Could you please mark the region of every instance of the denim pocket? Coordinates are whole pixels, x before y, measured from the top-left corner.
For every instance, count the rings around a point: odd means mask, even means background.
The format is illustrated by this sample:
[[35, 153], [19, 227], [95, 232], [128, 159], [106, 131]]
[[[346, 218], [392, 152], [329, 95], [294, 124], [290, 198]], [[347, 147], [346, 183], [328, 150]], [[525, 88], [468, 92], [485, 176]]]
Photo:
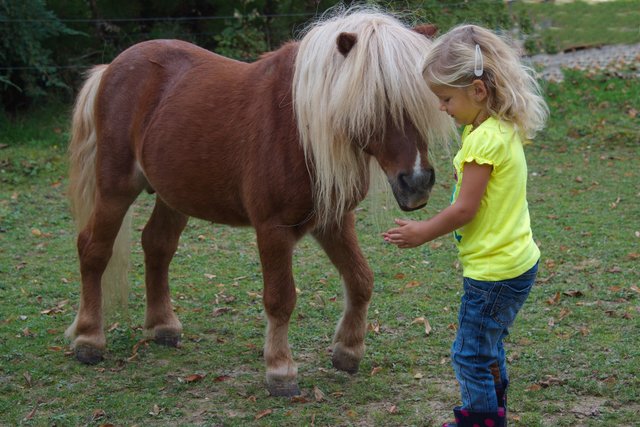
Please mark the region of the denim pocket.
[[537, 263], [533, 268], [517, 278], [506, 281], [500, 283], [490, 316], [498, 323], [508, 329], [513, 323], [517, 314], [522, 307], [528, 296], [535, 281], [537, 270]]
[[511, 326], [515, 319], [517, 314], [522, 307], [530, 292], [532, 285], [532, 283], [524, 289], [517, 289], [505, 284], [502, 285], [492, 309], [491, 316], [497, 323], [507, 328]]

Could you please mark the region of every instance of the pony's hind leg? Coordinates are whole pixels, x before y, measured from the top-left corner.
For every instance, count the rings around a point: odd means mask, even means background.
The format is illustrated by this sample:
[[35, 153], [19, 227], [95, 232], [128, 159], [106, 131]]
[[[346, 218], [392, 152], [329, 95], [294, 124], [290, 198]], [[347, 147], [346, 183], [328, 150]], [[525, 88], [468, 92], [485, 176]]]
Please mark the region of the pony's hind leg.
[[337, 326], [333, 341], [332, 363], [335, 368], [352, 374], [357, 372], [365, 351], [364, 338], [366, 331], [367, 311], [373, 288], [373, 274], [360, 249], [355, 231], [355, 218], [352, 212], [345, 216], [341, 227], [328, 228], [314, 231], [314, 236], [319, 242], [342, 277], [345, 291], [345, 302], [343, 315]]
[[296, 304], [296, 294], [292, 271], [292, 260], [293, 248], [297, 239], [292, 230], [286, 228], [256, 227], [258, 246], [262, 265], [264, 285], [263, 294], [263, 301], [267, 319], [267, 327], [265, 339], [264, 354], [266, 366], [266, 382], [269, 393], [274, 396], [292, 396], [299, 395], [300, 391], [297, 384], [297, 367], [293, 360], [288, 341], [288, 331], [290, 318]]
[[142, 233], [142, 243], [145, 259], [145, 278], [147, 301], [145, 321], [145, 331], [159, 344], [175, 347], [179, 346], [182, 326], [174, 312], [171, 304], [168, 277], [169, 265], [177, 249], [179, 238], [187, 223], [188, 217], [168, 207], [158, 196], [152, 214]]
[[[114, 243], [130, 205], [134, 198], [108, 199], [98, 196], [88, 224], [80, 231], [77, 241], [82, 285], [79, 309], [75, 320], [67, 331], [67, 335], [73, 338], [73, 346], [76, 358], [81, 362], [87, 364], [95, 364], [101, 360], [106, 344], [106, 340], [103, 328], [102, 296], [102, 277], [114, 251]], [[123, 244], [129, 244], [127, 239]], [[117, 268], [124, 268], [120, 264]]]

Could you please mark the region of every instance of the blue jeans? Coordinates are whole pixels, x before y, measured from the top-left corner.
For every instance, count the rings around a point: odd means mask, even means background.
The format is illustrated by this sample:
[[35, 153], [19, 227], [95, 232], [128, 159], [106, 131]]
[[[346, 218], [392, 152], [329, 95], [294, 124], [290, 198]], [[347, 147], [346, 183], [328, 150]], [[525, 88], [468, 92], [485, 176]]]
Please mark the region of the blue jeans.
[[459, 326], [456, 338], [452, 346], [452, 364], [461, 389], [462, 408], [472, 411], [485, 412], [497, 412], [498, 404], [496, 389], [506, 387], [508, 380], [503, 339], [509, 334], [508, 330], [528, 296], [536, 278], [538, 263], [532, 268], [520, 276], [512, 279], [494, 282], [480, 281], [464, 277], [464, 291], [459, 312]]

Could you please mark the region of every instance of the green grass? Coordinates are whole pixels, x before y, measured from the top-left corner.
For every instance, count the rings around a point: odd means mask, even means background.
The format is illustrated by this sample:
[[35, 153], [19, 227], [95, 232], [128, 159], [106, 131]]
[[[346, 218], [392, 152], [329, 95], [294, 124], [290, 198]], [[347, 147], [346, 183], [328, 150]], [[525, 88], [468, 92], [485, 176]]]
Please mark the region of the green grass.
[[604, 2], [591, 2], [577, 1], [561, 3], [549, 2], [525, 2], [521, 1], [513, 3], [513, 10], [517, 15], [529, 17], [534, 27], [534, 39], [537, 39], [538, 48], [551, 53], [577, 47], [598, 46], [609, 44], [631, 44], [640, 42], [640, 0], [616, 0]]
[[[363, 248], [377, 277], [369, 317], [372, 329], [366, 337], [367, 352], [357, 376], [335, 372], [326, 351], [341, 310], [341, 289], [336, 272], [311, 239], [302, 240], [295, 254], [295, 274], [300, 292], [290, 334], [304, 398], [296, 401], [266, 395], [261, 350], [265, 325], [260, 297], [261, 273], [252, 230], [227, 228], [192, 219], [184, 233], [171, 271], [174, 306], [185, 327], [182, 349], [167, 349], [142, 340], [144, 301], [141, 246], [134, 241], [129, 313], [109, 320], [107, 359], [95, 367], [82, 366], [72, 358], [62, 332], [73, 321], [79, 290], [73, 226], [65, 200], [66, 176], [65, 139], [66, 112], [57, 110], [25, 120], [0, 154], [0, 424], [15, 425], [287, 425], [437, 425], [450, 417], [450, 408], [458, 402], [457, 387], [448, 361], [461, 285], [454, 246], [448, 237], [414, 250], [401, 251], [383, 243], [379, 235], [394, 216], [427, 217], [447, 205], [450, 191], [448, 158], [441, 162], [434, 198], [425, 210], [409, 215], [364, 202], [358, 213], [358, 230]], [[627, 425], [639, 413], [640, 301], [639, 296], [640, 192], [640, 134], [637, 116], [640, 82], [568, 73], [565, 83], [546, 86], [552, 116], [547, 130], [527, 150], [529, 165], [529, 200], [535, 236], [543, 252], [538, 284], [515, 324], [507, 345], [512, 385], [510, 392], [510, 424], [526, 426]], [[154, 200], [146, 194], [136, 204], [135, 230], [144, 224]], [[434, 331], [428, 336], [413, 319], [427, 317]], [[324, 400], [315, 400], [314, 388], [323, 392]], [[215, 308], [231, 309], [215, 316]], [[203, 377], [197, 381], [188, 381], [195, 374]]]

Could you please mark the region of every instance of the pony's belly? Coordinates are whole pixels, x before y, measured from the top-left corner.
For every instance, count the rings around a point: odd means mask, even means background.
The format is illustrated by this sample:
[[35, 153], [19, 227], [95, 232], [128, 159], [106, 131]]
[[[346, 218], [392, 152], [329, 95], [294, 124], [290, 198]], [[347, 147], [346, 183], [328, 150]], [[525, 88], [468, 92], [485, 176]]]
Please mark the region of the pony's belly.
[[157, 193], [168, 205], [186, 215], [197, 218], [216, 223], [237, 226], [246, 226], [250, 225], [250, 221], [246, 213], [237, 202], [226, 200], [213, 200], [203, 203], [195, 201], [191, 198], [187, 198], [176, 196], [176, 193], [170, 192], [170, 196], [165, 196], [164, 193]]
[[201, 173], [197, 176], [192, 176], [192, 172], [186, 170], [161, 173], [151, 172], [145, 174], [151, 187], [164, 202], [174, 209], [186, 215], [217, 223], [239, 226], [250, 224], [249, 217], [243, 205], [240, 189], [227, 180], [206, 174], [206, 170], [200, 169]]

